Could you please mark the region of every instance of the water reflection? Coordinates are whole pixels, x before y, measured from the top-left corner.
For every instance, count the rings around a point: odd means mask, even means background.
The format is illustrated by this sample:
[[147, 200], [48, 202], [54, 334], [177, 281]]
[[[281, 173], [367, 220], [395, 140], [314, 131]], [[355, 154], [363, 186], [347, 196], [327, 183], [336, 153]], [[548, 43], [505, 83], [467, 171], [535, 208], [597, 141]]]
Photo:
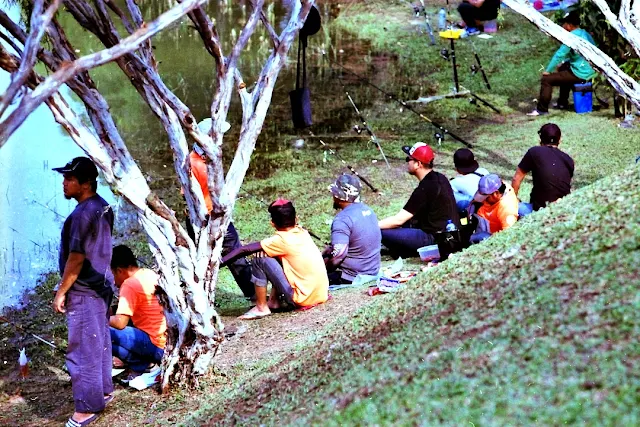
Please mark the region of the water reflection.
[[[41, 107], [29, 118], [0, 151], [0, 206], [3, 219], [0, 229], [0, 279], [1, 287], [0, 306], [13, 302], [22, 289], [34, 285], [39, 274], [56, 268], [59, 237], [62, 221], [75, 206], [75, 202], [66, 201], [62, 194], [60, 176], [50, 171], [51, 167], [65, 164], [71, 158], [81, 154], [80, 150], [53, 120], [47, 108]], [[357, 121], [344, 93], [345, 84], [361, 109], [380, 96], [375, 90], [331, 67], [321, 51], [325, 50], [332, 60], [342, 63], [371, 79], [376, 85], [395, 80], [397, 71], [388, 57], [372, 55], [362, 43], [329, 27], [331, 5], [339, 3], [329, 1], [319, 5], [324, 25], [320, 32], [310, 38], [307, 56], [308, 77], [313, 103], [314, 133], [325, 135], [342, 132], [350, 128]], [[152, 188], [166, 193], [174, 186], [176, 199], [179, 193], [172, 166], [172, 156], [165, 133], [153, 114], [114, 63], [91, 71], [92, 77], [108, 101], [117, 124], [132, 154], [148, 177]], [[167, 85], [187, 104], [198, 120], [208, 116], [214, 87], [215, 63], [204, 48], [198, 34], [187, 18], [180, 23], [151, 40], [159, 63], [158, 68]], [[289, 57], [289, 63], [279, 77], [262, 134], [259, 138], [253, 164], [259, 164], [259, 157], [262, 152], [288, 150], [290, 146], [284, 141], [297, 133], [290, 122], [289, 91], [295, 87], [296, 44]], [[246, 1], [214, 0], [207, 5], [207, 13], [215, 20], [225, 51], [229, 52], [240, 32], [249, 12]], [[259, 25], [241, 58], [240, 69], [248, 86], [253, 84], [272, 48], [272, 44], [266, 31]], [[59, 18], [73, 44], [82, 55], [102, 48], [94, 36], [79, 27], [67, 14], [60, 14]], [[291, 10], [290, 4], [277, 1], [265, 7], [267, 16], [277, 32], [281, 31]], [[154, 0], [139, 3], [146, 21], [151, 20], [173, 5], [173, 1]], [[234, 101], [228, 119], [233, 128], [226, 134], [226, 142], [233, 147], [237, 141], [241, 114], [239, 104]], [[0, 90], [7, 86], [9, 75], [0, 72]], [[265, 170], [250, 168], [247, 180]], [[234, 150], [225, 150], [227, 165]], [[103, 197], [108, 191], [102, 187], [99, 191]], [[126, 8], [124, 1], [118, 0], [119, 7]]]

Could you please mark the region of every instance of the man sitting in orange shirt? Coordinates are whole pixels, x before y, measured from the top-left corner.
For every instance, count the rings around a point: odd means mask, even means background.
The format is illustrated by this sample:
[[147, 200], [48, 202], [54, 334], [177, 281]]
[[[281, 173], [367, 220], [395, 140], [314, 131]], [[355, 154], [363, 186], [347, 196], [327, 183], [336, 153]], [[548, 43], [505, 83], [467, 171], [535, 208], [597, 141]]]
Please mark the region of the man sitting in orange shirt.
[[[267, 256], [256, 256], [252, 262], [252, 280], [255, 286], [256, 306], [238, 318], [248, 320], [261, 318], [271, 314], [271, 310], [280, 308], [281, 299], [292, 307], [307, 307], [323, 303], [328, 299], [328, 279], [324, 262], [320, 251], [312, 240], [308, 232], [297, 225], [296, 211], [291, 201], [278, 199], [269, 206], [268, 210], [271, 215], [271, 222], [276, 230], [276, 234], [259, 242], [248, 244], [232, 251], [221, 260], [224, 265], [243, 255], [263, 251]], [[271, 295], [267, 301], [267, 281], [272, 283]]]
[[[114, 247], [111, 264], [115, 284], [119, 289], [120, 295], [116, 314], [111, 316], [109, 320], [113, 355], [128, 365], [131, 371], [132, 376], [136, 376], [144, 372], [151, 363], [159, 363], [162, 359], [166, 342], [166, 321], [163, 309], [159, 303], [155, 291], [159, 276], [151, 270], [139, 268], [135, 256], [127, 246], [121, 245]], [[130, 321], [134, 326], [128, 326]]]
[[477, 243], [487, 238], [492, 234], [508, 228], [517, 222], [518, 215], [518, 199], [512, 187], [495, 174], [488, 174], [481, 178], [478, 185], [478, 191], [473, 201], [482, 202], [482, 206], [478, 210], [477, 215], [486, 221], [485, 225], [481, 219], [478, 229], [471, 237], [471, 243]]

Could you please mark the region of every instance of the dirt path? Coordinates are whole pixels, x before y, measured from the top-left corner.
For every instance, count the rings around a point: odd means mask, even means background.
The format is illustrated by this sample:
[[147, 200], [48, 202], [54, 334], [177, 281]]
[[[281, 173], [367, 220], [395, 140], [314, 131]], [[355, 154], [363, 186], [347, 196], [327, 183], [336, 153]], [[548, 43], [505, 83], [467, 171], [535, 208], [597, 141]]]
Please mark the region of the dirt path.
[[298, 344], [307, 339], [340, 316], [349, 315], [373, 300], [366, 292], [367, 287], [354, 289], [341, 289], [332, 293], [332, 299], [326, 303], [309, 310], [274, 314], [266, 318], [252, 321], [237, 320], [237, 315], [223, 315], [227, 337], [214, 361], [217, 368], [226, 370], [237, 364], [251, 364], [263, 359], [279, 354], [288, 352]]

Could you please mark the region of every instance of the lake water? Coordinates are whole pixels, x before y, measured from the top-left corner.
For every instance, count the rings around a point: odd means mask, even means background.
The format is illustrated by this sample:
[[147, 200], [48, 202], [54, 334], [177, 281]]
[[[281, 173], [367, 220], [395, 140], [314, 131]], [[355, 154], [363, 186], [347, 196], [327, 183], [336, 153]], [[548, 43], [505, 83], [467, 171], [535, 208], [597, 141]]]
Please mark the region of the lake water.
[[[56, 270], [60, 230], [64, 219], [75, 208], [75, 201], [64, 200], [60, 175], [50, 170], [83, 153], [55, 122], [46, 106], [41, 106], [16, 132], [0, 152], [0, 306], [15, 303], [24, 289], [33, 287], [44, 272]], [[319, 51], [325, 50], [332, 60], [347, 64], [351, 68], [378, 83], [395, 79], [396, 68], [386, 58], [377, 56], [361, 43], [324, 25], [319, 33], [310, 38], [307, 60], [310, 87], [313, 100], [315, 132], [326, 134], [345, 131], [357, 122], [345, 96], [343, 84], [351, 85], [350, 91], [361, 108], [367, 103], [363, 100], [380, 97], [377, 93], [345, 74], [345, 81], [335, 77], [340, 74]], [[108, 101], [119, 128], [132, 154], [148, 178], [153, 189], [175, 184], [171, 152], [161, 126], [115, 64], [109, 64], [91, 71], [92, 77]], [[214, 60], [204, 49], [197, 33], [186, 18], [178, 25], [156, 36], [152, 41], [159, 64], [159, 69], [167, 85], [188, 105], [198, 120], [207, 117], [213, 92]], [[290, 55], [289, 64], [279, 77], [257, 151], [290, 149], [283, 141], [295, 133], [290, 122], [289, 93], [295, 86], [295, 66], [296, 44]], [[242, 1], [212, 0], [207, 7], [208, 14], [216, 20], [226, 53], [238, 36], [249, 11]], [[271, 49], [271, 44], [265, 32], [260, 28], [251, 39], [241, 59], [240, 69], [246, 82], [251, 86]], [[66, 14], [61, 14], [59, 18], [75, 48], [83, 55], [101, 49], [94, 37], [82, 29]], [[284, 6], [264, 8], [278, 33], [285, 25], [288, 8], [286, 2]], [[155, 1], [140, 2], [145, 20], [151, 20], [173, 2]], [[233, 126], [226, 136], [229, 141], [237, 140], [240, 112], [238, 104], [233, 103], [228, 120]], [[328, 22], [336, 12], [338, 2], [327, 1], [319, 5], [323, 22]], [[101, 186], [98, 192], [114, 204], [118, 203], [108, 189]], [[0, 90], [4, 90], [9, 82], [9, 74], [0, 71]], [[77, 101], [70, 101], [77, 111], [82, 111], [82, 105]]]

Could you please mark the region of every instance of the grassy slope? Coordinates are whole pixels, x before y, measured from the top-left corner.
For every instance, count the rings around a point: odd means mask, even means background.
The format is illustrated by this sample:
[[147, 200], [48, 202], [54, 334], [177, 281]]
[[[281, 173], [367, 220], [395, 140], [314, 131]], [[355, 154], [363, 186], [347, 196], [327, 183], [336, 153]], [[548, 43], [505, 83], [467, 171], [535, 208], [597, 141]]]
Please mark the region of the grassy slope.
[[640, 209], [640, 169], [636, 166], [573, 193], [555, 205], [518, 223], [515, 227], [417, 277], [399, 294], [380, 297], [348, 322], [334, 328], [263, 375], [221, 395], [234, 397], [224, 412], [211, 415], [207, 407], [191, 422], [196, 423], [241, 420], [243, 424], [267, 423], [314, 424], [406, 424], [421, 423], [528, 424], [533, 422], [544, 425], [577, 422], [636, 425], [640, 422], [640, 345], [636, 339], [640, 331], [640, 294], [637, 288], [640, 276], [640, 226], [632, 214]]
[[[610, 178], [577, 193], [546, 212], [537, 215], [417, 280], [406, 294], [383, 297], [343, 327], [326, 334], [320, 346], [303, 347], [296, 356], [284, 356], [286, 363], [254, 381], [240, 377], [228, 395], [236, 410], [221, 416], [210, 408], [230, 404], [216, 399], [191, 421], [217, 420], [270, 421], [287, 419], [292, 423], [340, 423], [439, 422], [529, 422], [550, 423], [603, 417], [609, 422], [634, 422], [639, 415], [631, 410], [637, 402], [639, 360], [624, 356], [639, 353], [632, 338], [638, 331], [636, 283], [638, 279], [638, 228], [629, 215], [638, 207], [638, 169], [629, 169], [623, 178]], [[563, 112], [544, 119], [509, 118], [505, 126], [495, 127], [500, 119], [457, 100], [425, 109], [441, 119], [485, 116], [487, 124], [456, 121], [456, 125], [470, 129], [480, 164], [508, 179], [525, 150], [536, 143], [536, 130], [548, 120], [558, 124], [564, 131], [563, 148], [577, 160], [574, 188], [583, 187], [628, 165], [639, 148], [636, 136], [617, 128], [609, 113], [580, 116]], [[495, 90], [488, 98], [503, 108], [504, 103], [524, 111], [536, 94], [540, 59], [551, 53], [556, 46], [519, 18], [508, 14], [506, 28], [488, 45], [476, 43]], [[390, 8], [381, 22], [376, 2], [370, 16], [355, 8], [341, 24], [372, 40], [375, 48], [396, 52], [409, 67], [441, 70], [417, 79], [434, 82], [425, 96], [447, 88], [449, 67], [426, 49], [423, 41], [406, 29], [405, 15]], [[319, 158], [301, 151], [291, 168], [281, 173], [280, 194], [289, 194], [309, 212], [319, 212], [305, 221], [320, 234], [328, 230], [323, 186], [315, 191], [301, 171]], [[387, 155], [402, 144], [429, 138], [415, 117], [390, 105], [375, 105], [366, 112], [374, 129], [384, 131]], [[406, 193], [413, 183], [395, 176], [391, 180], [383, 168], [367, 166], [364, 151], [343, 147], [342, 156], [359, 156], [359, 163], [388, 196], [369, 195], [368, 202], [375, 206], [379, 217], [397, 210], [405, 199], [390, 196]], [[439, 147], [437, 169], [451, 171], [451, 154], [460, 146], [450, 141]], [[320, 170], [313, 181], [325, 183], [333, 172]], [[515, 256], [505, 259], [499, 256], [520, 244]], [[239, 203], [238, 219], [253, 202]], [[255, 190], [265, 187], [257, 180]], [[523, 186], [523, 196], [531, 187]]]
[[[459, 367], [460, 359], [455, 359], [446, 351], [429, 349], [449, 340], [458, 340], [463, 347], [469, 322], [477, 322], [479, 327], [499, 315], [508, 319], [511, 312], [497, 302], [467, 313], [468, 319], [459, 313], [451, 315], [451, 336], [447, 335], [446, 319], [433, 319], [433, 311], [447, 306], [449, 300], [431, 288], [430, 283], [445, 283], [441, 277], [446, 272], [429, 273], [436, 276], [422, 276], [426, 283], [420, 286], [425, 301], [421, 306], [431, 307], [427, 313], [416, 313], [412, 303], [404, 300], [417, 297], [414, 292], [398, 297], [376, 297], [374, 306], [365, 310], [353, 320], [345, 317], [334, 320], [337, 325], [350, 325], [341, 328], [339, 334], [333, 337], [334, 326], [327, 326], [331, 332], [324, 332], [327, 344], [319, 347], [317, 361], [315, 345], [301, 348], [300, 352], [312, 354], [296, 363], [290, 363], [299, 356], [282, 355], [287, 370], [306, 369], [320, 361], [320, 366], [309, 371], [327, 371], [329, 378], [320, 378], [328, 394], [303, 396], [315, 389], [314, 378], [298, 381], [300, 388], [294, 395], [287, 392], [295, 383], [286, 383], [273, 390], [301, 402], [323, 402], [323, 412], [335, 404], [340, 409], [350, 413], [353, 420], [370, 412], [381, 418], [385, 407], [392, 411], [396, 404], [408, 407], [416, 402], [402, 403], [404, 395], [395, 391], [374, 410], [368, 407], [365, 398], [367, 385], [389, 380], [406, 384], [414, 371], [422, 373], [424, 367], [434, 365], [435, 373], [444, 378], [443, 372]], [[476, 144], [474, 151], [483, 166], [508, 178], [526, 149], [536, 143], [536, 131], [547, 119], [558, 123], [564, 131], [563, 148], [576, 159], [577, 166], [574, 187], [583, 187], [602, 177], [618, 172], [632, 161], [640, 147], [636, 133], [618, 129], [609, 112], [580, 116], [570, 113], [559, 113], [545, 119], [529, 120], [519, 116], [503, 118], [461, 100], [436, 104], [423, 109], [432, 117], [441, 119], [444, 124]], [[507, 25], [494, 40], [475, 42], [494, 88], [491, 94], [484, 94], [479, 78], [461, 74], [463, 84], [476, 90], [507, 112], [532, 106], [528, 100], [536, 96], [539, 62], [553, 51], [555, 45], [522, 20], [508, 15]], [[279, 195], [291, 198], [296, 202], [303, 222], [324, 238], [328, 238], [330, 221], [333, 215], [326, 188], [343, 166], [331, 155], [325, 164], [321, 150], [310, 141], [305, 149], [297, 151], [284, 149], [270, 153], [258, 167], [275, 171], [264, 179], [257, 178], [246, 181], [242, 188], [268, 201]], [[431, 95], [449, 87], [450, 67], [435, 54], [441, 47], [427, 48], [425, 38], [407, 25], [408, 12], [400, 7], [387, 7], [385, 22], [372, 15], [358, 18], [357, 13], [363, 11], [355, 7], [338, 20], [340, 25], [357, 30], [360, 36], [371, 38], [375, 49], [396, 52], [412, 93], [414, 86], [423, 87], [415, 95]], [[0, 328], [0, 356], [9, 362], [1, 367], [0, 374], [12, 377], [0, 383], [0, 403], [10, 402], [12, 393], [20, 394], [20, 388], [29, 405], [25, 407], [17, 406], [6, 412], [6, 420], [26, 417], [25, 409], [33, 421], [54, 414], [62, 416], [70, 409], [68, 399], [59, 410], [48, 406], [38, 396], [48, 389], [37, 381], [51, 382], [51, 369], [56, 371], [55, 391], [68, 386], [59, 370], [63, 363], [62, 358], [49, 352], [46, 346], [35, 345], [39, 350], [30, 350], [32, 373], [27, 385], [15, 378], [16, 344], [12, 327], [5, 325]], [[350, 143], [339, 146], [340, 154], [382, 190], [385, 195], [375, 195], [365, 189], [365, 198], [381, 218], [401, 207], [416, 182], [403, 172], [403, 159], [392, 160], [393, 171], [389, 171], [380, 163], [372, 164], [371, 159], [377, 157], [373, 149], [363, 143]], [[202, 412], [191, 421], [195, 424], [217, 416], [211, 408], [232, 404], [237, 406], [236, 416], [242, 416], [247, 412], [243, 402], [232, 400], [247, 395], [247, 405], [258, 406], [254, 396], [261, 396], [260, 389], [274, 387], [263, 379], [256, 382], [249, 379], [258, 373], [267, 372], [266, 378], [289, 378], [276, 371], [281, 358], [256, 361], [256, 366], [238, 366], [222, 375], [215, 374], [203, 383], [230, 383], [229, 390], [215, 395], [209, 403], [202, 403]], [[372, 106], [363, 110], [373, 128], [381, 139], [387, 156], [399, 158], [401, 145], [423, 140], [432, 143], [432, 128], [407, 112], [401, 112], [396, 105], [381, 103], [382, 97], [375, 98]], [[24, 315], [17, 318], [18, 322], [62, 345], [66, 336], [63, 317], [50, 315], [48, 292], [46, 285], [29, 305], [32, 315], [36, 306], [37, 316]], [[238, 200], [234, 218], [243, 238], [256, 240], [270, 233], [266, 209], [251, 197]], [[149, 413], [160, 410], [168, 414], [184, 414], [192, 411], [194, 398], [200, 403], [206, 396], [179, 391], [169, 399], [153, 402], [154, 411], [148, 408], [147, 394], [119, 396], [125, 406], [132, 407], [143, 402], [138, 420], [145, 420]], [[217, 290], [217, 304], [223, 312], [247, 307], [227, 271], [223, 268]], [[351, 373], [348, 363], [360, 364], [360, 359], [350, 362], [351, 351], [367, 359], [374, 356], [378, 348], [394, 340], [401, 344], [389, 351], [400, 355], [391, 357], [384, 350], [380, 356], [392, 360], [393, 364], [377, 361]], [[431, 391], [415, 384], [403, 386], [403, 390], [413, 388], [436, 403], [430, 409], [435, 413], [446, 414], [451, 410], [445, 388]], [[429, 379], [428, 387], [458, 387], [457, 392], [474, 402], [482, 396], [468, 396], [465, 391], [481, 387], [481, 383], [458, 372], [454, 382], [435, 384]], [[452, 176], [451, 154], [461, 145], [448, 140], [437, 151], [436, 168]], [[549, 368], [555, 377], [533, 367], [534, 372], [528, 376], [552, 389], [561, 370], [553, 365]], [[462, 362], [468, 364], [474, 354], [486, 354], [493, 366], [497, 357], [505, 357], [501, 352], [495, 357], [488, 347], [477, 347], [474, 353], [466, 352]], [[589, 395], [605, 400], [610, 394], [607, 382], [593, 385]], [[498, 236], [484, 248], [490, 252], [497, 247], [504, 252], [509, 248], [510, 241], [503, 241], [504, 236]], [[466, 69], [471, 57], [469, 48], [462, 42], [457, 49], [462, 66]], [[502, 388], [514, 381], [504, 372], [496, 372], [495, 379]], [[123, 426], [133, 415], [124, 407], [114, 424]], [[384, 319], [376, 336], [365, 325]], [[446, 284], [447, 290], [461, 291], [460, 279]], [[547, 298], [563, 292], [573, 296], [572, 290], [548, 289]], [[637, 251], [615, 256], [625, 260], [638, 259]], [[328, 354], [327, 347], [333, 344], [331, 367], [322, 362]], [[259, 414], [275, 421], [268, 409], [277, 404], [271, 402]], [[412, 345], [413, 335], [430, 334], [430, 341], [419, 339]], [[332, 382], [336, 378], [344, 379], [344, 393]], [[530, 237], [532, 226], [527, 227], [523, 224], [520, 233], [526, 233], [528, 242]], [[468, 274], [474, 279], [482, 265], [475, 265]], [[481, 260], [487, 255], [481, 251], [475, 255], [466, 259]], [[379, 3], [367, 2], [375, 13], [379, 13]], [[452, 405], [457, 411], [466, 406], [480, 408], [479, 403], [473, 405]], [[533, 301], [523, 292], [523, 307]], [[474, 313], [490, 316], [486, 319], [475, 319]], [[528, 405], [538, 404], [534, 393]], [[556, 356], [554, 363], [564, 369], [560, 359]], [[454, 263], [447, 264], [440, 267], [448, 271]], [[65, 399], [70, 395], [69, 388], [63, 389]], [[381, 371], [375, 375], [370, 372], [371, 367]], [[432, 66], [439, 72], [426, 73]], [[601, 338], [606, 333], [593, 329]], [[175, 422], [176, 416], [167, 416], [170, 422]], [[528, 255], [518, 255], [519, 263]], [[593, 263], [592, 258], [585, 258], [584, 263]], [[515, 335], [524, 322], [518, 322]], [[510, 352], [512, 347], [505, 347], [502, 352]], [[522, 195], [529, 194], [525, 184]], [[33, 340], [27, 339], [22, 344], [31, 344]], [[382, 32], [380, 26], [386, 26], [389, 30]], [[482, 411], [489, 414], [488, 407], [482, 407]], [[276, 412], [285, 420], [287, 414]], [[512, 288], [520, 283], [508, 282]], [[324, 419], [318, 418], [313, 422], [322, 423]], [[561, 278], [562, 270], [554, 271]], [[385, 393], [380, 389], [376, 389], [376, 394]], [[633, 212], [632, 208], [620, 216]], [[402, 330], [402, 322], [409, 326]], [[449, 359], [457, 362], [449, 366]], [[506, 264], [499, 267], [506, 269], [510, 266]], [[396, 366], [407, 366], [397, 371]], [[434, 323], [439, 328], [432, 331]], [[298, 417], [292, 422], [302, 422]], [[560, 262], [556, 251], [556, 263]]]

